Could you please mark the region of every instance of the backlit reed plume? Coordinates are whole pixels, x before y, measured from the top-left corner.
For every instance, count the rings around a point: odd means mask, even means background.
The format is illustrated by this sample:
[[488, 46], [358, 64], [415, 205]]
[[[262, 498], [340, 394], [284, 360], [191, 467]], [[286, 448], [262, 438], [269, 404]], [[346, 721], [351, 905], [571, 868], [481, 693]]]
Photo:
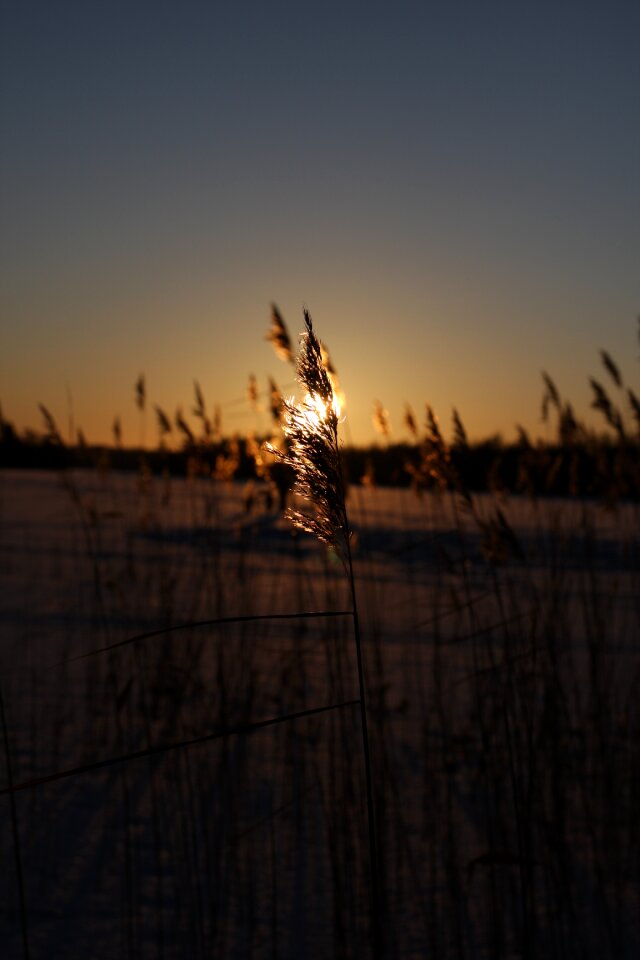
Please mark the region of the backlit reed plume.
[[203, 438], [207, 441], [211, 440], [212, 432], [212, 426], [208, 416], [207, 417], [205, 402], [202, 390], [197, 380], [194, 381], [195, 404], [192, 410], [193, 415], [201, 421]]
[[410, 435], [415, 439], [418, 435], [418, 427], [413, 410], [409, 403], [406, 402], [404, 410], [403, 423]]
[[175, 416], [175, 424], [179, 431], [183, 434], [186, 445], [191, 446], [195, 445], [195, 438], [193, 432], [185, 420], [181, 408], [178, 406]]
[[437, 417], [431, 406], [426, 404], [426, 434], [420, 446], [420, 460], [416, 463], [409, 461], [404, 465], [411, 478], [412, 487], [418, 496], [422, 496], [423, 491], [433, 488], [440, 490], [446, 489], [452, 482], [454, 478], [451, 466], [450, 450], [442, 435]]
[[321, 345], [314, 333], [309, 313], [304, 314], [306, 328], [297, 362], [297, 379], [306, 391], [304, 398], [297, 403], [292, 399], [282, 401], [282, 424], [289, 451], [284, 452], [269, 444], [266, 449], [295, 472], [293, 492], [316, 509], [313, 514], [294, 509], [287, 510], [286, 515], [298, 527], [314, 535], [333, 548], [346, 565], [348, 554], [348, 532], [345, 507], [345, 491], [341, 468], [338, 441], [338, 426], [339, 406], [323, 361]]
[[38, 406], [46, 428], [46, 442], [58, 445], [64, 445], [61, 435], [54, 418], [48, 409], [40, 402]]
[[284, 407], [284, 402], [282, 394], [274, 379], [269, 377], [269, 407], [272, 418], [275, 424], [280, 424], [283, 415]]
[[194, 380], [194, 386], [195, 404], [192, 410], [194, 416], [201, 419], [205, 418], [205, 402], [202, 390], [197, 380]]
[[212, 473], [212, 478], [216, 480], [228, 482], [232, 481], [240, 466], [240, 444], [237, 437], [232, 437], [225, 443], [225, 449], [216, 456], [215, 463]]
[[345, 396], [340, 386], [338, 375], [335, 367], [331, 359], [328, 349], [324, 343], [320, 340], [320, 346], [322, 363], [327, 373], [328, 378], [339, 408], [342, 412], [345, 406]]
[[295, 362], [295, 359], [289, 334], [283, 319], [276, 305], [272, 303], [271, 308], [271, 326], [265, 337], [272, 345], [279, 358], [286, 362]]
[[599, 410], [603, 415], [609, 426], [617, 432], [621, 439], [625, 439], [625, 433], [623, 421], [620, 412], [612, 402], [607, 392], [600, 382], [592, 377], [589, 380], [594, 396], [591, 404], [592, 408]]
[[621, 388], [623, 385], [620, 370], [607, 351], [600, 349], [600, 355], [602, 363], [611, 378], [617, 387]]
[[212, 434], [214, 441], [220, 441], [222, 434], [222, 412], [219, 404], [215, 404], [213, 409], [212, 422]]
[[250, 406], [256, 412], [258, 408], [258, 400], [259, 394], [257, 380], [254, 374], [250, 374], [249, 377], [247, 389], [247, 399]]
[[456, 408], [454, 406], [452, 414], [454, 441], [454, 445], [459, 448], [464, 449], [468, 449], [468, 439], [465, 427]]
[[142, 411], [144, 411], [146, 403], [146, 387], [144, 374], [140, 374], [136, 382], [134, 390], [135, 394], [135, 401], [138, 408]]
[[367, 721], [366, 700], [362, 647], [343, 478], [338, 441], [339, 406], [322, 355], [322, 348], [314, 332], [309, 314], [304, 311], [305, 331], [296, 363], [298, 380], [307, 393], [298, 404], [292, 399], [283, 401], [283, 431], [288, 450], [284, 452], [269, 444], [265, 447], [277, 460], [291, 468], [295, 477], [293, 491], [316, 510], [313, 514], [289, 508], [285, 514], [297, 527], [314, 535], [333, 549], [343, 562], [349, 580], [356, 652], [366, 788], [372, 901], [372, 954], [375, 960], [382, 956], [383, 929], [370, 753]]
[[122, 446], [122, 429], [120, 417], [116, 416], [113, 422], [112, 427], [112, 432], [115, 446], [119, 448]]
[[516, 424], [517, 444], [518, 447], [524, 450], [528, 450], [532, 449], [532, 444], [527, 430], [521, 424]]
[[374, 410], [372, 416], [372, 420], [375, 430], [383, 436], [388, 436], [390, 432], [390, 426], [389, 413], [377, 399], [374, 403]]
[[166, 413], [156, 404], [154, 408], [156, 415], [159, 437], [159, 442], [162, 447], [162, 445], [165, 437], [172, 433], [172, 425]]

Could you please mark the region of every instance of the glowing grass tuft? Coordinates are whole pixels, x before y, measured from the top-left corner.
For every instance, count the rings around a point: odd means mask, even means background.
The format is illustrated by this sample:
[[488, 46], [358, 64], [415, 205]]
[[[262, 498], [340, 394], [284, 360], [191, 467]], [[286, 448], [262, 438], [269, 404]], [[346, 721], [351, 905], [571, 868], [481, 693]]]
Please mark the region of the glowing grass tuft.
[[289, 508], [285, 514], [296, 526], [314, 535], [323, 542], [333, 547], [347, 568], [349, 531], [345, 507], [345, 488], [342, 473], [338, 440], [339, 404], [323, 361], [322, 348], [314, 332], [309, 314], [305, 311], [306, 332], [303, 336], [301, 350], [297, 360], [297, 379], [307, 392], [298, 404], [293, 399], [283, 400], [282, 425], [288, 448], [285, 452], [267, 443], [270, 453], [293, 470], [295, 475], [293, 492], [315, 508], [313, 514]]

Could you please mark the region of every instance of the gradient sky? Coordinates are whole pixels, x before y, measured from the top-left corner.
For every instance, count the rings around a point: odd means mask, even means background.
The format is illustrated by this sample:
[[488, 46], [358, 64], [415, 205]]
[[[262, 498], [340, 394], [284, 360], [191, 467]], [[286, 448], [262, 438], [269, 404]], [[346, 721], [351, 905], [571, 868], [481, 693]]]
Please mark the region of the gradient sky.
[[609, 349], [634, 389], [638, 384], [636, 318], [640, 305], [640, 6], [637, 2], [376, 3], [129, 2], [1, 0], [0, 49], [0, 397], [5, 417], [20, 427], [40, 425], [37, 403], [43, 401], [66, 428], [71, 398], [76, 423], [93, 442], [108, 439], [114, 415], [122, 417], [125, 444], [141, 436], [132, 384], [145, 372], [150, 400], [172, 411], [191, 407], [193, 378], [199, 379], [208, 404], [221, 403], [225, 431], [260, 425], [242, 402], [249, 373], [287, 383], [292, 375], [264, 340], [271, 300], [278, 304], [293, 334], [301, 329], [304, 304], [330, 350], [347, 395], [348, 434], [358, 443], [372, 440], [371, 405], [378, 398], [390, 412], [393, 431], [400, 438], [403, 402], [433, 405], [447, 429], [454, 404], [474, 438], [499, 431], [509, 440], [517, 422], [540, 433], [541, 369], [547, 369], [581, 414], [588, 410], [587, 374], [599, 373], [598, 347]]

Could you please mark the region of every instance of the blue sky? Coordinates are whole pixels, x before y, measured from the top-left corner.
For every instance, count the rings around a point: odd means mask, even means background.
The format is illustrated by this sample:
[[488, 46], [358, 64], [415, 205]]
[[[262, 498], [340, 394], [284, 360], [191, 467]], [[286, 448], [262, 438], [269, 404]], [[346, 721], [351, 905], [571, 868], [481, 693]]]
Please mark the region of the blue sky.
[[473, 435], [512, 434], [516, 421], [539, 431], [540, 369], [548, 369], [581, 412], [588, 410], [587, 374], [597, 371], [599, 346], [616, 356], [630, 384], [637, 387], [636, 315], [640, 309], [640, 7], [634, 3], [351, 4], [146, 2], [131, 3], [3, 2], [0, 47], [0, 268], [0, 397], [5, 415], [21, 427], [38, 423], [37, 402], [45, 402], [64, 422], [70, 393], [76, 419], [90, 439], [106, 439], [115, 413], [124, 420], [125, 442], [139, 439], [132, 383], [144, 371], [151, 399], [170, 410], [190, 404], [193, 378], [199, 379], [208, 402], [221, 402], [227, 431], [262, 425], [240, 403], [249, 373], [288, 382], [292, 377], [264, 341], [271, 301], [277, 301], [293, 333], [301, 329], [303, 304], [328, 344], [347, 393], [349, 433], [358, 442], [370, 441], [372, 400], [384, 402], [400, 437], [402, 404], [433, 404], [445, 425], [455, 404]]

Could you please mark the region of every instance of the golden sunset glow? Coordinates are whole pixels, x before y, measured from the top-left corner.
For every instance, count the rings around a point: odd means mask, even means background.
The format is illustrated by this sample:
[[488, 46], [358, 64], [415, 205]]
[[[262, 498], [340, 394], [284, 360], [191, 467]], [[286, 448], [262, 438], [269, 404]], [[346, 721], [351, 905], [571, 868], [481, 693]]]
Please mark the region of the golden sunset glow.
[[73, 5], [64, 0], [54, 7], [14, 4], [5, 16], [0, 95], [3, 141], [0, 171], [3, 193], [0, 382], [3, 414], [21, 431], [39, 428], [38, 402], [53, 411], [68, 440], [79, 427], [90, 443], [109, 443], [118, 416], [124, 446], [154, 445], [156, 432], [135, 407], [131, 386], [144, 371], [150, 402], [171, 414], [179, 405], [192, 428], [192, 380], [200, 382], [210, 410], [219, 405], [224, 433], [266, 432], [266, 419], [246, 397], [247, 377], [254, 373], [260, 394], [271, 375], [286, 393], [293, 378], [288, 367], [306, 305], [323, 331], [323, 362], [339, 399], [334, 361], [349, 399], [349, 439], [360, 446], [377, 442], [370, 409], [376, 399], [388, 410], [391, 441], [407, 439], [402, 417], [406, 402], [418, 412], [429, 402], [447, 427], [455, 405], [471, 438], [516, 437], [516, 423], [540, 436], [541, 369], [548, 369], [585, 418], [592, 417], [586, 374], [602, 346], [618, 358], [628, 383], [634, 381], [634, 323], [640, 305], [638, 200], [639, 130], [631, 91], [637, 89], [638, 8], [600, 16], [589, 4], [577, 14], [464, 5], [457, 12], [404, 5], [397, 11], [339, 9], [341, 27], [291, 4], [290, 16], [272, 17], [257, 4], [219, 14], [207, 4], [163, 5], [150, 36], [144, 2], [126, 15], [115, 5]]
[[307, 393], [304, 398], [301, 405], [297, 408], [301, 415], [309, 424], [313, 429], [328, 421], [330, 410], [338, 420], [341, 412], [339, 401], [335, 394], [332, 395], [332, 400], [330, 403], [322, 399], [319, 395]]

